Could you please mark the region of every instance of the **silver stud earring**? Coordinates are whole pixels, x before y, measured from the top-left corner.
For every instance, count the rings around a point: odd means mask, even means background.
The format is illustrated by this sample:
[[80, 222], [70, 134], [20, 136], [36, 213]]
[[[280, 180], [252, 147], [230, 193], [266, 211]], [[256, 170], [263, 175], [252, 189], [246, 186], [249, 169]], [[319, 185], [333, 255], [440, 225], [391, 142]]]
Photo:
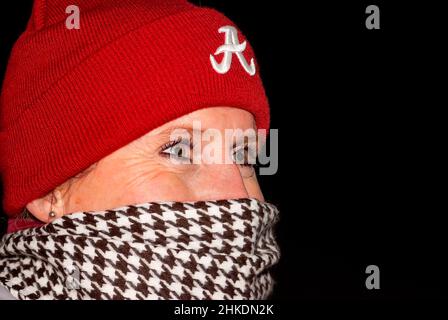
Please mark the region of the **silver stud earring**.
[[53, 211], [53, 202], [54, 194], [52, 191], [51, 200], [51, 208], [49, 213], [48, 214], [49, 220], [54, 219], [56, 217], [56, 213], [57, 212]]

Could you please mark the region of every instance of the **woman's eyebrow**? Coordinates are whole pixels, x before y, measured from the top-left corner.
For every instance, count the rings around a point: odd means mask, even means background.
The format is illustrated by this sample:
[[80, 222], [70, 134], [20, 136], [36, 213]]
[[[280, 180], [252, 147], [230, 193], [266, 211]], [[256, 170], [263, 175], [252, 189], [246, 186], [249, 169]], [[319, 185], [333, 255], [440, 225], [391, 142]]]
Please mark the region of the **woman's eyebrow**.
[[164, 129], [156, 135], [170, 136], [174, 131], [183, 130], [187, 131], [191, 136], [194, 133], [198, 133], [202, 134], [206, 129], [203, 129], [199, 130], [189, 125], [173, 125], [166, 128]]

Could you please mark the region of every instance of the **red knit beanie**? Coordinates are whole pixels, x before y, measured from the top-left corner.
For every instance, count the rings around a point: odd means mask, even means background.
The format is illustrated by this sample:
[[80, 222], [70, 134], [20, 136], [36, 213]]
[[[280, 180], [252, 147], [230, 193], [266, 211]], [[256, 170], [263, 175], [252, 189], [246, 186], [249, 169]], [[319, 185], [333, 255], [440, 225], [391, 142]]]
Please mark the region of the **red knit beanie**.
[[79, 29], [68, 29], [65, 23], [71, 12], [66, 13], [67, 7], [75, 3], [70, 0], [36, 0], [31, 18], [24, 33], [19, 38], [12, 51], [2, 89], [0, 104], [0, 166], [4, 189], [3, 208], [8, 215], [15, 216], [31, 201], [44, 196], [59, 185], [109, 154], [163, 124], [198, 109], [217, 106], [227, 106], [245, 109], [254, 115], [258, 128], [268, 129], [269, 123], [269, 109], [252, 48], [241, 33], [236, 31], [232, 22], [215, 10], [195, 6], [180, 0], [79, 0], [75, 2], [79, 10]]

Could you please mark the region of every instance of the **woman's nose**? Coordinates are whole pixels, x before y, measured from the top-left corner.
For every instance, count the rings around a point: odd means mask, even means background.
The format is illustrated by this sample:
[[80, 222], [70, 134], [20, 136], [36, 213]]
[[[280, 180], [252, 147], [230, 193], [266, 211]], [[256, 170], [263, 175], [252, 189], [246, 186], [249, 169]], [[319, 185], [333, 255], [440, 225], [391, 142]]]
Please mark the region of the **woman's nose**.
[[209, 165], [203, 165], [198, 174], [198, 184], [199, 188], [195, 188], [195, 195], [202, 200], [215, 200], [226, 199], [247, 198], [249, 195], [244, 183], [244, 180], [242, 176], [238, 165], [234, 164], [211, 164]]

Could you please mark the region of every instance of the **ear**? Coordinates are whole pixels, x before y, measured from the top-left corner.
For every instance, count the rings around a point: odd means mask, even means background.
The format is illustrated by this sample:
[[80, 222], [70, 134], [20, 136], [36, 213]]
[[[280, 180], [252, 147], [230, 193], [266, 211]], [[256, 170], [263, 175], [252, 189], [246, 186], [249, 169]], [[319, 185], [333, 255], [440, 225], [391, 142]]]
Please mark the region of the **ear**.
[[[39, 220], [43, 222], [50, 222], [56, 218], [63, 216], [63, 201], [61, 195], [61, 191], [56, 190], [43, 197], [35, 200], [31, 202], [26, 205], [27, 210], [35, 217]], [[55, 211], [55, 217], [50, 217], [50, 211]]]

